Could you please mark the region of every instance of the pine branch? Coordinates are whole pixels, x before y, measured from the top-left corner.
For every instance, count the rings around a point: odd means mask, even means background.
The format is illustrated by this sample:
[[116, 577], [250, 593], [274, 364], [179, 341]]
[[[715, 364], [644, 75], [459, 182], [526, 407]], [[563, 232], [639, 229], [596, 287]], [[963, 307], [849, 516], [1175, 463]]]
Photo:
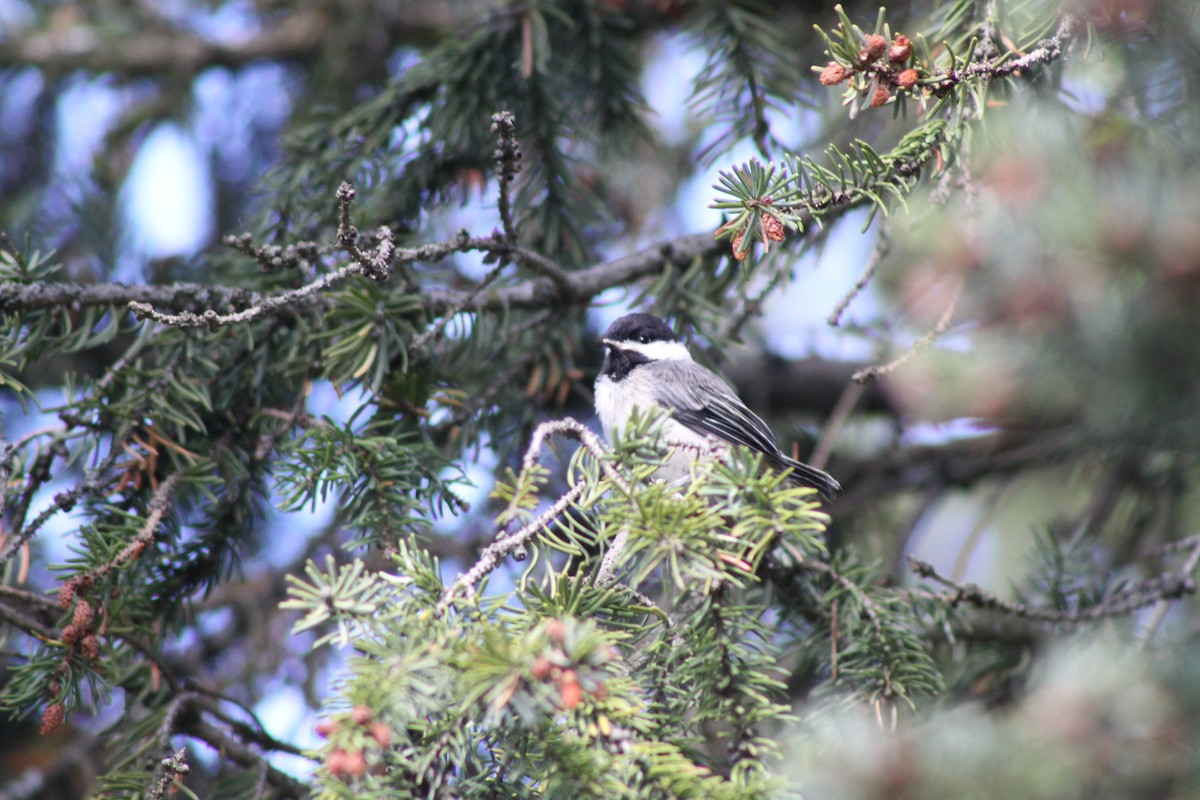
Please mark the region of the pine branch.
[[[116, 34], [110, 25], [75, 21], [67, 31], [56, 29], [37, 31], [13, 27], [0, 42], [0, 67], [34, 67], [54, 73], [69, 73], [80, 70], [96, 73], [116, 73], [127, 76], [156, 78], [168, 73], [181, 81], [212, 67], [240, 68], [261, 61], [306, 61], [316, 56], [330, 28], [331, 4], [317, 3], [289, 11], [263, 25], [255, 35], [220, 42], [187, 28], [171, 27], [165, 16], [137, 17], [140, 29]], [[443, 36], [476, 19], [477, 11], [467, 6], [461, 9], [438, 2], [411, 2], [377, 11], [372, 32], [382, 31], [391, 41], [420, 41]]]
[[1200, 560], [1200, 548], [1196, 548], [1181, 571], [1153, 577], [1108, 595], [1094, 604], [1071, 610], [1061, 610], [1035, 607], [1025, 603], [1005, 601], [975, 584], [962, 584], [942, 575], [930, 564], [914, 557], [908, 557], [909, 564], [919, 577], [931, 580], [949, 590], [940, 597], [953, 607], [962, 604], [1005, 613], [1024, 619], [1049, 624], [1080, 624], [1127, 616], [1142, 608], [1196, 593], [1196, 584], [1192, 573]]

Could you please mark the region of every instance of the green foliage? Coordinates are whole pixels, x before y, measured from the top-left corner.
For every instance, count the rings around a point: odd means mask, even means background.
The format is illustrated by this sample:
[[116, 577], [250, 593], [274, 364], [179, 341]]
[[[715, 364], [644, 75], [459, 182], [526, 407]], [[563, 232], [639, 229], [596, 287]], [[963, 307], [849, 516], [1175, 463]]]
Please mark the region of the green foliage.
[[[827, 518], [812, 501], [812, 489], [791, 486], [750, 457], [698, 465], [689, 485], [640, 484], [662, 456], [656, 420], [635, 421], [615, 452], [595, 451], [585, 442], [571, 462], [572, 485], [584, 488], [560, 515], [588, 523], [533, 526], [529, 563], [515, 590], [488, 596], [462, 580], [443, 587], [437, 566], [420, 547], [401, 546], [387, 572], [369, 573], [357, 562], [320, 572], [310, 563], [307, 583], [293, 579], [286, 607], [305, 612], [296, 630], [337, 623], [317, 644], [351, 643], [358, 653], [330, 707], [321, 796], [414, 796], [449, 790], [461, 796], [583, 793], [589, 796], [761, 797], [779, 788], [777, 736], [793, 724], [783, 693], [789, 651], [802, 644], [778, 637], [769, 621], [774, 592], [762, 577], [765, 561], [783, 552], [795, 558], [794, 588], [812, 593], [833, 575], [847, 622], [840, 682], [872, 696], [913, 698], [937, 685], [936, 669], [912, 633], [920, 625], [903, 593], [862, 586], [871, 572], [827, 563], [821, 537]], [[531, 460], [495, 490], [507, 507], [496, 522], [528, 526], [547, 471]], [[856, 615], [870, 619], [869, 625], [847, 624]]]
[[705, 152], [711, 160], [739, 139], [751, 138], [765, 155], [774, 143], [766, 111], [783, 109], [793, 104], [801, 87], [793, 48], [774, 18], [779, 9], [758, 0], [743, 0], [739, 2], [700, 2], [691, 24], [698, 40], [705, 42], [707, 60], [694, 81], [691, 105], [702, 114], [711, 115], [720, 121], [720, 135], [706, 145]]
[[[276, 219], [291, 224], [289, 233], [307, 236], [338, 184], [350, 176], [361, 190], [369, 217], [387, 216], [413, 226], [428, 208], [465, 200], [477, 177], [489, 172], [492, 147], [486, 122], [497, 110], [509, 110], [519, 122], [525, 167], [517, 188], [515, 205], [524, 221], [521, 240], [575, 265], [589, 257], [588, 229], [607, 221], [603, 204], [580, 186], [579, 149], [614, 148], [644, 136], [643, 103], [636, 83], [638, 58], [628, 36], [630, 22], [598, 0], [570, 0], [566, 2], [533, 2], [518, 10], [496, 9], [462, 36], [450, 36], [383, 88], [375, 98], [331, 119], [324, 115], [291, 135], [287, 157], [270, 179], [271, 193], [282, 206]], [[579, 103], [564, 103], [563, 98], [581, 98]], [[354, 140], [355, 148], [346, 150], [345, 141]]]
[[[409, 4], [337, 3], [246, 11], [262, 34], [245, 47], [208, 41], [205, 24], [83, 4], [28, 13], [46, 28], [0, 40], [0, 117], [34, 93], [41, 122], [5, 126], [0, 217], [34, 231], [21, 247], [0, 236], [0, 387], [43, 418], [0, 442], [2, 708], [105, 758], [95, 788], [104, 797], [559, 797], [893, 796], [1192, 796], [1196, 784], [1188, 614], [1200, 547], [1193, 537], [1200, 433], [1196, 411], [1197, 331], [1196, 12], [1188, 3], [947, 2], [877, 10], [846, 5], [805, 20], [803, 8], [750, 2], [631, 3], [620, 0], [532, 0], [466, 18], [465, 6]], [[743, 396], [796, 427], [827, 416], [812, 463], [829, 464], [848, 492], [827, 509], [749, 454], [721, 448], [678, 486], [650, 480], [667, 454], [653, 416], [607, 447], [584, 424], [599, 353], [591, 308], [616, 301], [667, 316], [706, 363], [735, 367], [746, 326], [802, 268], [844, 217], [858, 208], [879, 245], [837, 314], [864, 289], [877, 292], [853, 327], [887, 364], [762, 362]], [[294, 110], [283, 143], [269, 130], [226, 181], [223, 142], [212, 145], [219, 230], [256, 219], [221, 252], [144, 264], [144, 285], [107, 283], [128, 260], [116, 189], [151, 126], [168, 118], [184, 128], [200, 70], [241, 75], [245, 54], [279, 53]], [[47, 120], [73, 105], [64, 91], [90, 70], [132, 103], [80, 178], [31, 203], [29, 176], [60, 163]], [[677, 36], [702, 53], [680, 142], [657, 142], [641, 94], [648, 57]], [[718, 230], [679, 236], [671, 221], [697, 163], [752, 140], [762, 158], [722, 169], [713, 206], [726, 215]], [[281, 686], [323, 711], [320, 746], [306, 752], [264, 718]], [[924, 541], [913, 532], [953, 504], [967, 508], [940, 525], [955, 579], [917, 561], [914, 583], [902, 557]], [[1135, 628], [1145, 657], [1090, 644], [1062, 652], [1046, 642], [1099, 620], [1124, 652]], [[981, 539], [1020, 569], [959, 581]], [[41, 88], [22, 90], [8, 64], [31, 54], [67, 60], [18, 69]], [[123, 58], [158, 50], [169, 60], [158, 74]], [[245, 188], [278, 147], [283, 149], [252, 201]], [[281, 754], [317, 771], [302, 781], [285, 774]], [[774, 124], [803, 105], [802, 133]], [[178, 750], [216, 753], [183, 769]], [[137, 49], [101, 37], [108, 28], [137, 39]], [[1034, 529], [1032, 557], [1009, 552]], [[918, 423], [959, 422], [930, 438]]]

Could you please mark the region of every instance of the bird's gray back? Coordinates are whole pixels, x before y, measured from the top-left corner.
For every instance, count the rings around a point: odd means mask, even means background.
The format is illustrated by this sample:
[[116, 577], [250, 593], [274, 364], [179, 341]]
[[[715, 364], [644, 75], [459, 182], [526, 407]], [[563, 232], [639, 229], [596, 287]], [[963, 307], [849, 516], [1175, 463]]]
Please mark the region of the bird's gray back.
[[747, 446], [774, 457], [782, 454], [768, 426], [744, 404], [729, 385], [712, 371], [694, 362], [678, 360], [658, 360], [643, 366], [655, 399], [660, 404], [671, 410], [675, 419], [688, 428], [702, 435], [713, 435], [726, 441]]

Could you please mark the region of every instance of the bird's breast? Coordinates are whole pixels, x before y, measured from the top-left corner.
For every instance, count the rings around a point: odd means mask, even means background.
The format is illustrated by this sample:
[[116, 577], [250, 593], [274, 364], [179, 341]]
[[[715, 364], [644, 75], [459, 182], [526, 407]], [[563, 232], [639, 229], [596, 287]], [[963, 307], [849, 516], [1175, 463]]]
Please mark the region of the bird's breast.
[[602, 426], [604, 434], [610, 443], [623, 436], [626, 425], [635, 408], [641, 407], [645, 410], [653, 400], [643, 395], [631, 383], [633, 376], [627, 375], [622, 381], [617, 381], [607, 375], [603, 374], [597, 378], [594, 389], [596, 410]]
[[[636, 409], [643, 413], [662, 408], [651, 392], [649, 374], [634, 370], [620, 380], [614, 380], [608, 375], [600, 374], [595, 384], [595, 405], [605, 436], [610, 443], [624, 437], [628, 421]], [[663, 419], [659, 430], [663, 443], [670, 447], [666, 462], [655, 475], [655, 479], [672, 481], [688, 474], [692, 463], [711, 456], [712, 446], [706, 437], [691, 430], [673, 419]]]

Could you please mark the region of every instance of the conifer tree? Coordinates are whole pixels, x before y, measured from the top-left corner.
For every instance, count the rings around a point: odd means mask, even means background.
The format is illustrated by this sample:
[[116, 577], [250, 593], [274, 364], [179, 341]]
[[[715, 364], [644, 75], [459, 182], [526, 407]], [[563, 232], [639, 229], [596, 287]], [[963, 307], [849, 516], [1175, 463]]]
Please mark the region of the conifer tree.
[[[940, 0], [887, 7], [738, 0], [529, 0], [520, 3], [358, 2], [43, 5], [18, 1], [0, 8], [0, 643], [0, 797], [325, 798], [1193, 797], [1199, 788], [1200, 686], [1193, 671], [1200, 376], [1200, 69], [1200, 11], [1188, 0]], [[668, 448], [650, 409], [616, 442], [601, 438], [591, 410], [601, 331], [616, 307], [648, 310], [670, 320], [700, 361], [723, 372], [799, 457], [836, 475], [846, 491], [829, 503], [752, 457], [700, 459], [682, 485], [652, 479]], [[212, 209], [205, 241], [185, 252], [148, 253], [130, 205], [156, 134], [192, 141], [208, 172], [170, 189]], [[820, 358], [780, 352], [778, 330], [817, 340], [799, 304], [821, 310]]]

